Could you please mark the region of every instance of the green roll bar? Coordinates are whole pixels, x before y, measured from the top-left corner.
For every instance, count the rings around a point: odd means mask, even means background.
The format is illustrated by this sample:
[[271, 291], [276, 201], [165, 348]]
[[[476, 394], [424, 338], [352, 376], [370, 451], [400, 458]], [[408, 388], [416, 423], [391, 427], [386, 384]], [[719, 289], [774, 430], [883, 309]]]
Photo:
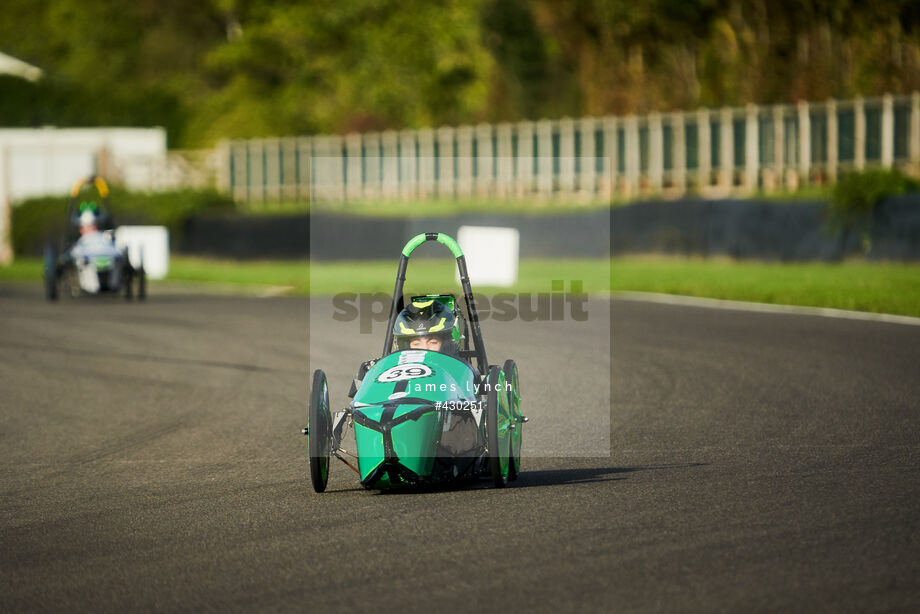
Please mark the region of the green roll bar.
[[428, 232], [416, 235], [406, 243], [401, 253], [394, 292], [389, 316], [385, 343], [383, 349], [382, 356], [386, 356], [391, 350], [393, 339], [393, 328], [403, 302], [403, 289], [409, 257], [418, 246], [428, 241], [435, 241], [447, 247], [456, 259], [462, 287], [469, 317], [473, 346], [472, 356], [476, 357], [479, 367], [480, 374], [488, 375], [488, 363], [480, 330], [478, 314], [475, 307], [475, 302], [471, 288], [465, 258], [459, 244], [451, 237], [443, 233]]
[[[462, 250], [457, 242], [451, 237], [442, 233], [421, 233], [409, 240], [402, 251], [402, 255], [409, 259], [411, 254], [418, 246], [427, 241], [434, 240], [446, 246], [451, 251], [455, 258], [459, 258], [463, 256]], [[432, 240], [431, 235], [436, 235]]]

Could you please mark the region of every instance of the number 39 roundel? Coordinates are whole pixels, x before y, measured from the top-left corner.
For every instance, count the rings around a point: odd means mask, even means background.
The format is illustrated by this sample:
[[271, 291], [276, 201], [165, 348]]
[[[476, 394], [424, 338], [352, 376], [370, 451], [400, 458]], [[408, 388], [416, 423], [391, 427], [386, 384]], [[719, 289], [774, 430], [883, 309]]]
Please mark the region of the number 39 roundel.
[[378, 376], [377, 382], [392, 382], [430, 376], [433, 372], [428, 366], [418, 363], [410, 363], [396, 366], [389, 369]]

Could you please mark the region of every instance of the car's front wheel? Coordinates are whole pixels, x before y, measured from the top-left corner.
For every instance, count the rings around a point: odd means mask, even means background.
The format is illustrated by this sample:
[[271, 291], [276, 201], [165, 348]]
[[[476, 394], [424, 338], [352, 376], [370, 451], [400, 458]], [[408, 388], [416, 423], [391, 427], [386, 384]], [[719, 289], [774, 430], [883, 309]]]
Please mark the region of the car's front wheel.
[[328, 386], [325, 374], [321, 369], [314, 372], [309, 402], [307, 431], [308, 441], [308, 451], [311, 479], [314, 490], [318, 493], [323, 492], [327, 486], [330, 460], [332, 423], [329, 402]]
[[511, 433], [510, 434], [510, 449], [508, 478], [516, 481], [520, 468], [523, 418], [521, 412], [521, 398], [517, 367], [514, 360], [509, 359], [504, 362], [503, 371], [506, 387], [505, 395], [507, 395]]
[[509, 419], [507, 397], [504, 391], [504, 372], [497, 366], [491, 366], [487, 383], [488, 387], [485, 414], [490, 473], [495, 487], [501, 488], [507, 485], [509, 475], [511, 442], [509, 434]]

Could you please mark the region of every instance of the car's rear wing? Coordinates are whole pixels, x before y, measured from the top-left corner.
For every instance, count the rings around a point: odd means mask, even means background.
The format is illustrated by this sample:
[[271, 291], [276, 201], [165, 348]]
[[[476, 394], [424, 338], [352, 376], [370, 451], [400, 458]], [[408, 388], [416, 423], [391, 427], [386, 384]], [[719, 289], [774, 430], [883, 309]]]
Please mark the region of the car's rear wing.
[[[82, 190], [86, 187], [95, 188], [101, 202], [96, 207], [95, 213], [99, 219], [97, 225], [100, 230], [110, 230], [114, 228], [111, 217], [109, 203], [109, 187], [103, 177], [96, 175], [91, 176], [77, 180], [72, 187], [69, 195], [69, 199], [66, 208], [66, 216], [69, 224], [79, 225], [79, 217], [82, 210], [79, 201]], [[71, 234], [71, 240], [80, 236], [75, 230]]]

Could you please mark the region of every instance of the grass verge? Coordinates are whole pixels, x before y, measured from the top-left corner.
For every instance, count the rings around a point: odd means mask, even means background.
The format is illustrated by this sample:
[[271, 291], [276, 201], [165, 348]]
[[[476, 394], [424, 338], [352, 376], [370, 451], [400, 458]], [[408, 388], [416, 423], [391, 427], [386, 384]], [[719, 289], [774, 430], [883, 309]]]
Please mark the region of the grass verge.
[[[517, 292], [551, 292], [551, 280], [566, 280], [565, 290], [571, 290], [570, 280], [582, 280], [585, 292], [630, 291], [653, 292], [766, 303], [824, 307], [920, 317], [920, 265], [882, 262], [810, 263], [771, 263], [649, 257], [603, 260], [521, 260], [518, 283], [514, 288], [502, 290]], [[250, 288], [254, 286], [286, 286], [291, 293], [328, 295], [343, 292], [392, 292], [396, 271], [396, 261], [327, 262], [235, 262], [182, 257], [172, 257], [170, 264], [169, 282], [213, 283]], [[418, 260], [411, 261], [407, 275], [406, 292], [456, 291], [453, 262], [449, 260]], [[12, 266], [0, 267], [0, 281], [40, 281], [42, 262], [38, 259], [18, 259]]]
[[653, 258], [631, 258], [612, 260], [612, 288], [616, 291], [642, 291], [764, 303], [822, 307], [920, 317], [920, 266], [913, 264], [878, 262], [810, 263], [775, 263]]

